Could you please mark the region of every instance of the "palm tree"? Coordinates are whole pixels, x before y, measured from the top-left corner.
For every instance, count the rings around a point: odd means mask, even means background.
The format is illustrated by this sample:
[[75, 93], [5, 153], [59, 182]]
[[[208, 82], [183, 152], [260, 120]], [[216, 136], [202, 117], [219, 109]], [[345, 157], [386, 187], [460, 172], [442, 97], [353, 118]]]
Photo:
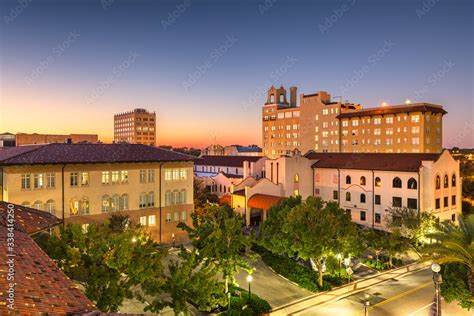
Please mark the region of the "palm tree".
[[474, 214], [459, 218], [459, 226], [455, 226], [452, 222], [447, 221], [438, 226], [437, 231], [433, 233], [427, 234], [427, 238], [432, 238], [438, 241], [438, 242], [424, 247], [424, 252], [433, 254], [436, 261], [441, 264], [450, 263], [460, 263], [466, 265], [468, 269], [468, 279], [471, 296], [474, 297]]

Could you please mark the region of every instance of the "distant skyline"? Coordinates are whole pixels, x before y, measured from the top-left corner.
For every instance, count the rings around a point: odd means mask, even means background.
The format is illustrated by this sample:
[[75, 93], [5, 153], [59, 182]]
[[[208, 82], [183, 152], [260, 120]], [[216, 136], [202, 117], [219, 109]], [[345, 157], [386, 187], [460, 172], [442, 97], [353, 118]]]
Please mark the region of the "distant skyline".
[[113, 141], [113, 115], [140, 107], [157, 113], [157, 145], [189, 146], [202, 147], [212, 143], [229, 144], [261, 144], [261, 107], [266, 99], [266, 91], [271, 85], [298, 86], [298, 93], [310, 94], [322, 90], [364, 107], [403, 104], [406, 99], [443, 105], [448, 114], [444, 118], [443, 146], [474, 147], [474, 3], [470, 0], [400, 0], [291, 1], [283, 0], [183, 0], [171, 1], [117, 0], [25, 1], [5, 0], [0, 2], [0, 132], [77, 133], [95, 133], [105, 142]]

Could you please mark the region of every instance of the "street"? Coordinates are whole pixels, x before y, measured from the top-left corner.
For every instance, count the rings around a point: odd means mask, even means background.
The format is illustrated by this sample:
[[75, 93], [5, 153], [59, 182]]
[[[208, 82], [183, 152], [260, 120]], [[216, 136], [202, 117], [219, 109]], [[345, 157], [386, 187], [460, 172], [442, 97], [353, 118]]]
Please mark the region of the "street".
[[[370, 294], [371, 305], [368, 312], [370, 316], [393, 316], [397, 315], [410, 316], [426, 316], [431, 315], [431, 311], [434, 295], [434, 291], [431, 271], [427, 268], [418, 272], [371, 287], [367, 292]], [[309, 307], [292, 315], [299, 315], [364, 315], [364, 307], [363, 303], [365, 290], [333, 302], [321, 306]], [[474, 313], [461, 309], [455, 302], [448, 304], [443, 300], [441, 304], [443, 316], [466, 315], [474, 315]]]

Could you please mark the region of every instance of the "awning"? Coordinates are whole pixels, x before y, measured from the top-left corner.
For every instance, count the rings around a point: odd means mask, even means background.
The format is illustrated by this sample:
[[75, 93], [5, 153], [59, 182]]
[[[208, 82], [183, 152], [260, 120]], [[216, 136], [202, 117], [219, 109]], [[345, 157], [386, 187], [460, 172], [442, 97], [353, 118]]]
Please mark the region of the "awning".
[[262, 210], [266, 210], [273, 206], [278, 204], [280, 201], [284, 199], [284, 197], [262, 194], [255, 194], [251, 197], [250, 197], [247, 203], [248, 207], [262, 209]]

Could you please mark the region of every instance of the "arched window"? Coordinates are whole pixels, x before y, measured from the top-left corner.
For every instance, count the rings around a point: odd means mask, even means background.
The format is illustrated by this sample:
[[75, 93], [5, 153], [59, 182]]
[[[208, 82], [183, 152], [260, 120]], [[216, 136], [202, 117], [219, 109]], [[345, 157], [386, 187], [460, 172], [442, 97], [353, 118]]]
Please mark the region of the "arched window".
[[449, 184], [449, 181], [448, 176], [446, 173], [444, 176], [444, 183], [443, 187], [446, 188], [448, 188]]
[[280, 94], [279, 98], [279, 102], [282, 103], [284, 102], [284, 95], [282, 94]]
[[366, 180], [365, 176], [362, 176], [360, 179], [360, 185], [366, 185]]
[[294, 183], [299, 183], [299, 176], [300, 175], [296, 174], [294, 176]]
[[360, 203], [366, 203], [366, 195], [362, 193], [360, 196]]
[[80, 205], [80, 213], [83, 214], [89, 214], [90, 212], [90, 205], [88, 197], [82, 197]]
[[222, 192], [222, 184], [219, 184], [219, 192]]
[[29, 201], [26, 201], [21, 204], [21, 205], [25, 207], [30, 207], [30, 205], [31, 205]]
[[440, 177], [438, 174], [436, 177], [435, 183], [435, 187], [436, 189], [440, 189], [441, 186], [440, 181]]
[[457, 175], [453, 174], [451, 180], [451, 185], [452, 187], [456, 187], [456, 176]]
[[33, 208], [40, 210], [41, 210], [45, 209], [43, 208], [43, 204], [42, 201], [37, 200], [37, 202], [36, 200], [33, 204]]
[[351, 193], [350, 192], [346, 192], [346, 201], [351, 201]]
[[270, 96], [270, 103], [273, 104], [275, 103], [275, 96], [276, 95], [272, 94]]
[[186, 204], [186, 190], [184, 189], [182, 190], [181, 191], [181, 202], [182, 204]]
[[55, 205], [54, 200], [50, 200], [52, 199], [48, 200], [47, 200], [45, 204], [45, 210], [51, 214], [55, 215]]
[[351, 178], [348, 174], [346, 177], [346, 184], [351, 184]]
[[119, 210], [120, 200], [120, 199], [119, 195], [116, 194], [112, 196], [111, 203], [111, 211], [115, 211], [114, 212]]
[[393, 180], [393, 188], [402, 188], [402, 182], [400, 178], [399, 177], [395, 177]]
[[155, 205], [155, 203], [154, 192], [149, 192], [148, 197], [148, 207], [154, 207]]
[[380, 177], [376, 177], [375, 180], [375, 186], [377, 187], [381, 187], [381, 181]]
[[172, 196], [171, 191], [167, 190], [169, 191], [166, 191], [165, 196], [165, 206], [167, 206], [171, 205], [171, 198], [172, 200], [171, 196], [171, 194]]
[[110, 210], [110, 197], [108, 195], [104, 195], [102, 198], [102, 212], [109, 212]]
[[129, 198], [128, 194], [123, 194], [121, 197], [120, 210], [128, 210], [129, 206]]
[[407, 183], [408, 190], [409, 189], [417, 189], [417, 182], [414, 178], [410, 178]]
[[140, 193], [139, 198], [139, 208], [146, 208], [147, 204], [147, 194], [145, 192], [141, 192], [143, 193]]
[[173, 193], [174, 204], [179, 204], [181, 203], [180, 199], [180, 195], [178, 190], [174, 190]]

